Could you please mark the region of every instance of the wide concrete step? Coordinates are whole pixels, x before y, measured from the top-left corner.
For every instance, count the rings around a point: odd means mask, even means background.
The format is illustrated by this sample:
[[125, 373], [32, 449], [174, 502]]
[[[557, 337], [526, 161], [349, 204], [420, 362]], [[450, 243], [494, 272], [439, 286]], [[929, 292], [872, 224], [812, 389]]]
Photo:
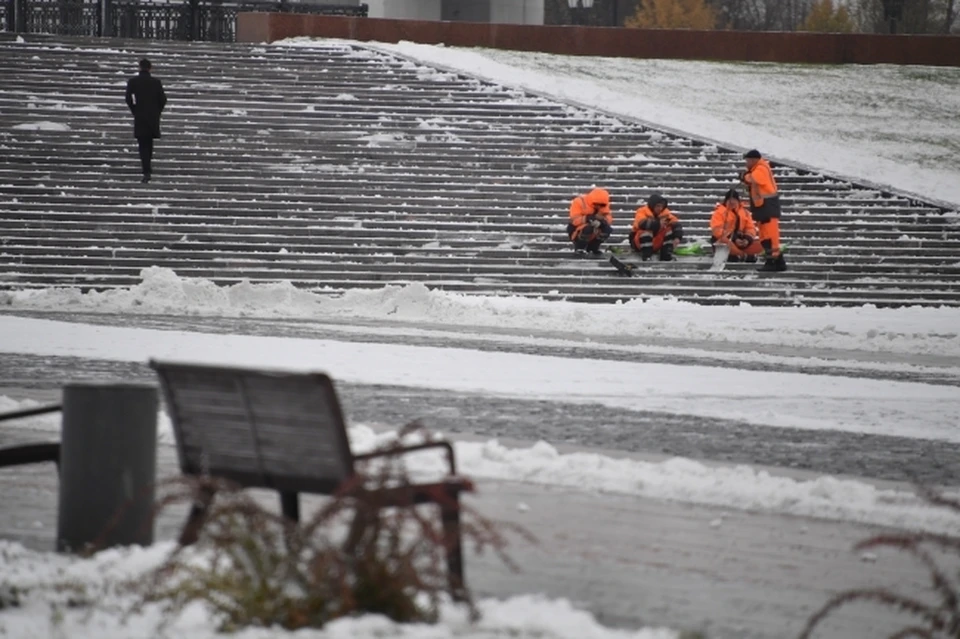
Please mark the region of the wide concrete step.
[[[57, 206], [25, 204], [13, 212], [14, 206], [0, 207], [0, 215], [9, 221], [6, 228], [58, 229], [63, 223], [76, 230], [87, 228], [107, 229], [112, 228], [132, 233], [140, 229], [155, 229], [158, 224], [187, 230], [191, 225], [222, 224], [230, 227], [229, 233], [308, 235], [326, 234], [367, 234], [383, 231], [410, 232], [418, 237], [435, 238], [463, 230], [476, 240], [476, 234], [487, 234], [490, 238], [519, 237], [566, 237], [567, 218], [548, 210], [538, 213], [522, 208], [509, 210], [457, 209], [419, 207], [388, 209], [378, 213], [354, 211], [347, 207], [290, 205], [271, 210], [260, 208], [210, 208], [197, 205], [190, 210], [174, 209], [161, 203], [146, 203], [108, 207], [87, 205]], [[944, 231], [921, 231], [909, 226], [881, 228], [822, 228], [821, 219], [783, 221], [780, 234], [785, 238], [793, 237], [798, 245], [820, 246], [877, 245], [892, 243], [898, 247], [956, 247], [960, 240]], [[709, 217], [702, 212], [682, 215], [686, 237], [709, 235]], [[614, 222], [614, 236], [626, 237], [630, 231], [630, 219], [626, 216]]]
[[[220, 224], [228, 227], [217, 234], [289, 237], [337, 235], [343, 237], [370, 236], [374, 238], [394, 235], [418, 238], [452, 240], [451, 234], [465, 233], [470, 242], [485, 236], [497, 242], [540, 238], [558, 238], [565, 243], [567, 218], [548, 210], [538, 214], [522, 207], [512, 210], [426, 208], [416, 207], [384, 210], [378, 213], [341, 206], [282, 205], [277, 207], [213, 208], [198, 205], [177, 209], [165, 203], [147, 202], [102, 206], [85, 204], [57, 205], [16, 203], [0, 206], [0, 226], [9, 232], [71, 229], [76, 232], [84, 230], [111, 231], [130, 234], [153, 232], [161, 226], [174, 232], [193, 233], [211, 233], [209, 223]], [[834, 228], [822, 226], [825, 218], [789, 220], [781, 225], [782, 238], [797, 247], [838, 248], [870, 246], [898, 251], [914, 248], [954, 251], [960, 246], [960, 238], [941, 230], [919, 230], [911, 226], [898, 226]], [[709, 237], [709, 216], [702, 212], [682, 216], [687, 237]], [[612, 242], [630, 233], [629, 216], [615, 222]]]
[[[31, 184], [4, 184], [5, 193], [24, 204], [62, 204], [66, 196], [79, 203], [111, 206], [127, 202], [152, 201], [161, 193], [165, 202], [180, 204], [209, 204], [226, 199], [241, 204], [256, 204], [266, 207], [295, 203], [306, 205], [324, 204], [343, 205], [363, 211], [369, 205], [381, 210], [386, 205], [421, 203], [470, 205], [481, 203], [490, 210], [511, 208], [567, 210], [571, 191], [562, 186], [504, 183], [468, 183], [465, 178], [458, 183], [445, 183], [439, 180], [418, 183], [420, 193], [411, 194], [410, 183], [361, 179], [344, 181], [343, 176], [319, 177], [315, 180], [272, 179], [260, 188], [231, 181], [220, 183], [201, 182], [188, 192], [190, 179], [181, 175], [175, 184], [159, 178], [144, 187], [121, 179], [101, 180], [102, 188], [92, 193], [69, 177], [52, 173]], [[842, 225], [878, 226], [905, 222], [927, 227], [931, 224], [958, 229], [954, 218], [927, 216], [921, 219], [906, 203], [877, 200], [850, 200], [813, 193], [795, 197], [784, 193], [783, 209], [792, 213], [791, 219], [800, 219], [814, 215], [830, 216], [831, 220], [855, 210], [865, 217], [839, 220]], [[662, 191], [671, 198], [670, 207], [674, 212], [696, 207], [711, 213], [718, 200], [715, 189], [688, 187], [675, 198], [667, 191]], [[638, 205], [644, 200], [639, 189], [606, 185], [611, 194], [615, 217], [632, 216], [634, 205]], [[290, 186], [298, 186], [296, 193], [290, 193]]]
[[[467, 170], [441, 178], [433, 174], [407, 172], [398, 176], [396, 171], [368, 165], [362, 173], [353, 173], [347, 182], [341, 176], [333, 175], [316, 164], [314, 158], [290, 158], [278, 153], [274, 159], [265, 153], [260, 159], [287, 163], [288, 171], [300, 170], [306, 179], [298, 180], [299, 193], [327, 192], [361, 194], [370, 189], [408, 193], [412, 183], [425, 189], [470, 192], [503, 192], [536, 195], [541, 199], [569, 194], [570, 178], [565, 173], [555, 170], [540, 174], [551, 181], [533, 183], [529, 176], [478, 175]], [[791, 192], [791, 202], [814, 202], [822, 200], [831, 205], [866, 206], [882, 209], [896, 206], [900, 198], [883, 197], [876, 193], [853, 193], [837, 185], [820, 181], [798, 179], [793, 181], [780, 180], [784, 192]], [[183, 173], [177, 172], [164, 177], [164, 182], [151, 185], [182, 197], [203, 197], [208, 193], [219, 195], [232, 191], [240, 193], [250, 192], [254, 185], [238, 181], [218, 180], [215, 175], [186, 177]], [[103, 173], [75, 172], [66, 177], [74, 188], [100, 186], [98, 190], [89, 189], [76, 195], [85, 197], [98, 197], [111, 192], [130, 193], [130, 183], [113, 180]], [[6, 187], [23, 193], [40, 192], [51, 189], [52, 185], [37, 182], [36, 176], [25, 177], [21, 172], [22, 163], [0, 159], [0, 178]], [[717, 185], [709, 179], [705, 182], [685, 181], [684, 198], [720, 198]], [[637, 189], [635, 176], [610, 176], [602, 185], [616, 195], [629, 195]], [[279, 180], [266, 181], [256, 186], [266, 193], [287, 192], [283, 182], [291, 180], [291, 176], [276, 176]], [[104, 150], [130, 161], [131, 145], [118, 144], [116, 148]], [[252, 154], [245, 152], [239, 157], [241, 162]], [[181, 154], [176, 156], [182, 158], [190, 155]], [[905, 201], [901, 206], [908, 207]]]
[[[319, 202], [364, 205], [418, 201], [438, 203], [442, 196], [444, 204], [481, 202], [493, 208], [508, 208], [511, 202], [554, 207], [561, 205], [565, 213], [572, 198], [571, 189], [561, 186], [506, 183], [467, 183], [466, 179], [451, 183], [438, 180], [416, 183], [423, 188], [412, 191], [410, 183], [362, 178], [355, 181], [338, 175], [319, 176], [315, 179], [269, 179], [261, 189], [244, 188], [237, 182], [201, 183], [189, 190], [190, 179], [182, 174], [174, 185], [159, 177], [143, 187], [130, 180], [101, 179], [102, 189], [92, 192], [73, 181], [69, 175], [51, 173], [32, 184], [4, 184], [5, 193], [25, 203], [62, 202], [65, 195], [82, 202], [111, 205], [123, 200], [146, 200], [161, 194], [167, 202], [188, 203], [229, 199], [241, 202]], [[911, 222], [920, 220], [906, 203], [876, 200], [848, 200], [816, 194], [793, 197], [784, 191], [782, 207], [801, 217], [809, 212], [846, 213], [855, 209], [866, 217], [840, 220], [839, 224], [888, 222], [883, 217]], [[671, 211], [695, 205], [713, 210], [719, 198], [715, 189], [688, 187], [675, 197], [667, 190], [662, 191], [670, 200]], [[608, 186], [615, 215], [622, 215], [646, 198], [638, 188]], [[958, 228], [954, 220], [945, 217], [942, 221]], [[295, 194], [288, 191], [291, 186], [298, 186]]]
[[[321, 240], [298, 244], [283, 240], [263, 243], [238, 242], [217, 238], [191, 238], [171, 236], [167, 238], [141, 239], [78, 238], [51, 246], [43, 238], [15, 238], [0, 245], [0, 262], [15, 264], [48, 259], [58, 264], [69, 258], [78, 260], [128, 258], [136, 257], [173, 268], [181, 260], [199, 259], [216, 260], [225, 259], [267, 263], [282, 261], [305, 264], [316, 261], [337, 263], [370, 263], [380, 265], [408, 264], [429, 266], [451, 264], [460, 269], [465, 263], [484, 268], [502, 268], [506, 272], [520, 272], [524, 269], [581, 269], [579, 261], [567, 262], [571, 254], [567, 244], [541, 242], [534, 248], [511, 248], [491, 242], [457, 246], [411, 246], [403, 240], [376, 242], [351, 241], [335, 242]], [[901, 278], [909, 283], [921, 279], [948, 283], [960, 273], [960, 264], [953, 255], [925, 254], [919, 257], [901, 252], [870, 254], [865, 249], [841, 251], [812, 251], [790, 248], [791, 272], [819, 281], [829, 281], [874, 276], [888, 282]], [[670, 268], [678, 272], [695, 272], [705, 270], [710, 262], [708, 257], [684, 258]]]
[[[53, 254], [14, 253], [4, 250], [0, 255], [0, 263], [18, 267], [21, 271], [49, 267], [60, 268], [66, 256], [88, 273], [107, 271], [113, 273], [118, 269], [139, 269], [173, 263], [176, 269], [219, 268], [231, 267], [255, 272], [265, 268], [273, 272], [284, 270], [293, 275], [300, 271], [335, 271], [347, 274], [387, 274], [425, 279], [443, 276], [482, 276], [504, 283], [565, 283], [573, 276], [595, 273], [597, 268], [610, 269], [606, 261], [574, 260], [546, 263], [541, 259], [522, 257], [495, 260], [488, 257], [464, 261], [460, 256], [409, 256], [405, 259], [375, 258], [363, 253], [347, 257], [337, 253], [295, 254], [289, 253], [266, 255], [232, 251], [210, 252], [172, 250], [159, 259], [154, 251], [138, 249], [110, 250], [92, 247]], [[844, 270], [842, 265], [828, 264], [819, 267], [809, 263], [799, 263], [777, 279], [781, 283], [788, 282], [796, 288], [816, 288], [825, 282], [854, 284], [861, 290], [876, 290], [904, 284], [917, 291], [960, 294], [960, 285], [956, 281], [960, 267], [925, 274], [905, 273], [897, 268], [881, 276], [873, 272], [866, 274], [853, 268]], [[669, 264], [641, 264], [639, 272], [651, 277], [666, 277], [710, 287], [728, 287], [726, 280], [751, 274], [756, 265], [731, 263], [722, 274], [709, 271], [709, 260], [687, 260]]]

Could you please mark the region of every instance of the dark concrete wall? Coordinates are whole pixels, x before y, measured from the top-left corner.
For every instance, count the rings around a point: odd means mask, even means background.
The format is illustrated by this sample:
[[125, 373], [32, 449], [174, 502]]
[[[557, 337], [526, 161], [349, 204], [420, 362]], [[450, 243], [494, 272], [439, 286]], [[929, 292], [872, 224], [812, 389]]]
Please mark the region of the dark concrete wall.
[[294, 36], [332, 37], [366, 41], [395, 42], [403, 40], [428, 44], [444, 43], [449, 46], [482, 47], [564, 54], [643, 58], [781, 62], [827, 64], [855, 63], [860, 64], [887, 63], [944, 66], [960, 66], [960, 36], [848, 34], [671, 30], [645, 30], [618, 28], [491, 24], [456, 22], [399, 20], [274, 13], [242, 13], [238, 16], [237, 39], [241, 42], [270, 42]]

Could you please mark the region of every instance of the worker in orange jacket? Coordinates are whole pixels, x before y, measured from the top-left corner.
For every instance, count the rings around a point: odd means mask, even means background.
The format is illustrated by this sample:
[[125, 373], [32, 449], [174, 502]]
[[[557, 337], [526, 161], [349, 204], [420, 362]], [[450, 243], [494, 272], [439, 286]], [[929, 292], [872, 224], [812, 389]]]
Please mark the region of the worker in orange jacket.
[[765, 257], [765, 262], [759, 271], [785, 271], [787, 266], [780, 249], [779, 220], [781, 216], [781, 207], [778, 188], [768, 161], [763, 158], [759, 151], [753, 149], [744, 154], [746, 170], [740, 174], [740, 180], [749, 188], [750, 210], [759, 227], [759, 236]]
[[573, 198], [570, 207], [570, 220], [567, 227], [567, 233], [574, 245], [576, 256], [597, 256], [601, 254], [600, 246], [611, 235], [613, 219], [608, 191], [602, 188], [595, 188], [587, 193]]
[[650, 260], [654, 252], [659, 252], [659, 260], [664, 261], [670, 261], [674, 259], [673, 254], [674, 249], [683, 237], [683, 230], [679, 219], [668, 209], [668, 202], [659, 192], [648, 197], [647, 204], [637, 209], [631, 228], [630, 243], [633, 249], [640, 252], [642, 261]]
[[711, 241], [715, 246], [724, 244], [729, 246], [730, 250], [728, 261], [738, 262], [743, 261], [755, 262], [759, 254], [763, 252], [754, 221], [750, 213], [742, 204], [739, 193], [736, 189], [730, 189], [726, 193], [722, 202], [718, 203], [711, 217], [710, 226], [712, 236]]

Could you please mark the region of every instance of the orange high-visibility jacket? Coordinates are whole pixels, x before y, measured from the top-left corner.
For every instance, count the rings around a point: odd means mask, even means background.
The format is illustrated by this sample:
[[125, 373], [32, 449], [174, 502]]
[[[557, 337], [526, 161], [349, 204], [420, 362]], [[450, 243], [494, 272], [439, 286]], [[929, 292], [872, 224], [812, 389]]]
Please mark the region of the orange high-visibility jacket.
[[753, 168], [746, 173], [743, 180], [749, 187], [751, 202], [756, 207], [762, 207], [765, 199], [774, 196], [778, 195], [778, 188], [768, 161], [765, 159], [759, 159]]
[[679, 222], [678, 217], [671, 212], [668, 208], [664, 208], [658, 217], [654, 212], [647, 204], [637, 209], [634, 220], [631, 227], [633, 233], [638, 232], [641, 222], [647, 218], [659, 218], [661, 225], [661, 230], [665, 230], [675, 224]]
[[712, 236], [717, 240], [729, 240], [734, 233], [738, 233], [742, 235], [747, 235], [753, 238], [757, 238], [757, 230], [752, 216], [742, 203], [738, 202], [733, 209], [728, 208], [722, 201], [716, 207], [711, 217], [710, 226]]
[[613, 219], [608, 192], [604, 189], [596, 188], [587, 193], [573, 198], [570, 208], [570, 224], [579, 230], [586, 225], [588, 216], [593, 215], [599, 215], [605, 219], [608, 224], [612, 224]]

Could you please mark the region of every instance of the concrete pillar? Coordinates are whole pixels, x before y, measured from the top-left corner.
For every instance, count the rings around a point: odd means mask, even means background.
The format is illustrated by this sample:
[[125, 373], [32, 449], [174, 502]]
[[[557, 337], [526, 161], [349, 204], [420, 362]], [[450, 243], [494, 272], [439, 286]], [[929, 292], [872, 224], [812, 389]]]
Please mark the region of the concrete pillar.
[[441, 20], [441, 0], [365, 0], [369, 8], [369, 17], [378, 18], [388, 18], [418, 20]]
[[156, 387], [144, 384], [122, 383], [101, 384], [77, 383], [64, 386], [63, 395], [57, 550], [67, 552], [130, 544], [150, 545], [153, 541], [152, 511], [155, 498], [158, 393]]

